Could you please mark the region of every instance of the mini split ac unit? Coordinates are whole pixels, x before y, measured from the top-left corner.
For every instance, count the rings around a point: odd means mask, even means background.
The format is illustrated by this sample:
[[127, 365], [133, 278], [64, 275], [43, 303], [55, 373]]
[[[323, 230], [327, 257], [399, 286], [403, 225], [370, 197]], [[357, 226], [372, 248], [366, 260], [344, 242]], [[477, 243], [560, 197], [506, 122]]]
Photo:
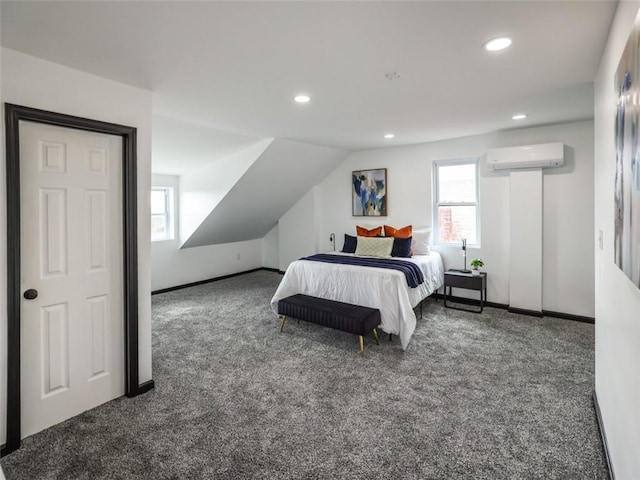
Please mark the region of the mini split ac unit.
[[487, 163], [492, 170], [499, 170], [529, 168], [540, 168], [559, 167], [564, 164], [564, 144], [561, 142], [532, 145], [493, 149], [487, 152]]

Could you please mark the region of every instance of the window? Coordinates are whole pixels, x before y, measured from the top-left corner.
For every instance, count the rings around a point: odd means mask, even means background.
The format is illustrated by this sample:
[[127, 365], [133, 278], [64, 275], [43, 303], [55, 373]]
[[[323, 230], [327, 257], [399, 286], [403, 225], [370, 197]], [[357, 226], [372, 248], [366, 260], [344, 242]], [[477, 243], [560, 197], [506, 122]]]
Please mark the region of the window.
[[462, 239], [466, 239], [468, 245], [479, 245], [479, 230], [478, 159], [472, 159], [434, 161], [434, 219], [436, 243], [460, 243]]
[[169, 187], [152, 187], [151, 194], [151, 240], [155, 241], [170, 240], [174, 238], [173, 219], [173, 189]]

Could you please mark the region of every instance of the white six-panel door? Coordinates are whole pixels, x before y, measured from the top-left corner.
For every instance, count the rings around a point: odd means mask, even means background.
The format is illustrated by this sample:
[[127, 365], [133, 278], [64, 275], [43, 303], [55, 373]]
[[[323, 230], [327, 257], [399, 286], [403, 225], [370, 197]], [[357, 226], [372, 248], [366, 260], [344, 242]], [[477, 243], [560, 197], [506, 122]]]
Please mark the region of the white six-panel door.
[[122, 195], [122, 141], [119, 137], [20, 121], [21, 254], [21, 291], [37, 290], [37, 299], [22, 298], [21, 319], [21, 433], [23, 438], [124, 394], [123, 246]]

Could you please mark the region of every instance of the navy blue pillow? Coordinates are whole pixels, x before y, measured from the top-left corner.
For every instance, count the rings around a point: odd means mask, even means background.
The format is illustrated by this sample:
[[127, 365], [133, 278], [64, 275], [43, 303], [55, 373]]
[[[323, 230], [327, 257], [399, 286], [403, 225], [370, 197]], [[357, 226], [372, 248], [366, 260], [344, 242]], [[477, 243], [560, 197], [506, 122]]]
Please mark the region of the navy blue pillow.
[[342, 251], [344, 253], [355, 253], [357, 245], [357, 237], [351, 236], [345, 233], [344, 238], [344, 243]]
[[391, 255], [393, 257], [411, 257], [411, 252], [412, 236], [407, 238], [394, 238], [394, 240]]

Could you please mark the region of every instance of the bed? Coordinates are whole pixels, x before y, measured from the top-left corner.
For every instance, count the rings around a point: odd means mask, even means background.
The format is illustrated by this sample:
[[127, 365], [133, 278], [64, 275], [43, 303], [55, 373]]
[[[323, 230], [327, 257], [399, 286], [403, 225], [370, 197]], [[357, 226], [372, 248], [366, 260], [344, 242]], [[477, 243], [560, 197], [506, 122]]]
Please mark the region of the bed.
[[[406, 277], [402, 272], [390, 269], [355, 265], [347, 265], [302, 259], [292, 262], [287, 269], [280, 284], [271, 301], [271, 309], [277, 313], [277, 305], [279, 300], [298, 293], [380, 309], [381, 315], [381, 328], [384, 332], [399, 336], [402, 348], [406, 349], [416, 326], [416, 317], [413, 308], [443, 285], [444, 273], [443, 261], [439, 253], [432, 252], [427, 255], [415, 255], [410, 258], [396, 259], [410, 262], [418, 266], [425, 280], [414, 288], [409, 287]], [[353, 254], [334, 252], [331, 256], [355, 257]]]

